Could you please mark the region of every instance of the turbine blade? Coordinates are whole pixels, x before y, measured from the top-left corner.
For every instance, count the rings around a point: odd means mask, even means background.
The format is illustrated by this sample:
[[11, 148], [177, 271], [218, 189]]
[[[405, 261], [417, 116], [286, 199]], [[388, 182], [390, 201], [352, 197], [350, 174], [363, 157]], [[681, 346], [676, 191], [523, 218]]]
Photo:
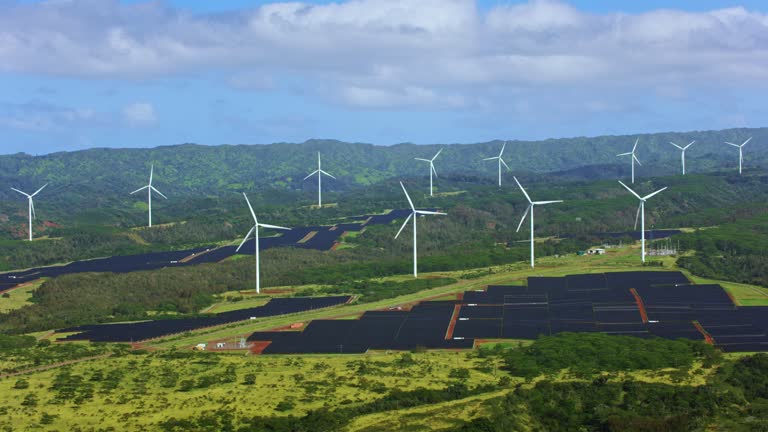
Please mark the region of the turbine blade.
[[532, 201], [527, 193], [518, 180], [513, 175], [513, 178], [525, 196], [530, 204], [532, 204]]
[[502, 164], [506, 167], [508, 171], [512, 171], [511, 170], [510, 168], [502, 158], [499, 158], [499, 160], [501, 163]]
[[521, 219], [516, 231], [517, 232], [519, 232], [520, 229], [531, 208], [531, 205], [529, 205], [526, 209], [526, 210], [522, 218]]
[[145, 189], [149, 188], [149, 185], [145, 186], [130, 193], [130, 194], [134, 194]]
[[733, 146], [739, 148], [740, 146], [736, 144], [729, 142], [725, 142], [725, 143]]
[[501, 158], [502, 155], [505, 149], [506, 144], [506, 140], [503, 144], [503, 145], [498, 157]]
[[682, 149], [684, 150], [688, 148], [696, 142], [695, 140], [693, 141], [692, 141], [687, 145]]
[[491, 157], [487, 158], [482, 159], [486, 161], [488, 160], [492, 160], [499, 159], [499, 157]]
[[432, 161], [434, 161], [439, 155], [442, 151], [443, 149], [441, 148], [433, 157], [431, 160]]
[[626, 185], [623, 182], [619, 181], [619, 182], [623, 187], [629, 191], [636, 197], [641, 200], [643, 199], [636, 193], [636, 192], [631, 189]]
[[564, 201], [562, 200], [552, 200], [548, 201], [540, 201], [532, 202], [532, 204], [537, 205], [542, 205], [554, 203], [560, 203]]
[[428, 162], [431, 162], [431, 160], [422, 158], [413, 158], [416, 160]]
[[749, 138], [745, 141], [742, 143], [740, 147], [742, 147], [748, 143], [752, 138], [751, 136], [750, 138]]
[[636, 217], [634, 227], [635, 231], [637, 229], [637, 225], [639, 221], [640, 213], [642, 207], [643, 206], [639, 205], [636, 213]]
[[314, 171], [305, 177], [303, 180], [305, 180], [311, 177], [315, 174], [319, 172], [319, 170], [316, 170]]
[[638, 145], [639, 139], [640, 138], [637, 138], [635, 143], [634, 145], [631, 153], [634, 153]]
[[253, 232], [256, 227], [257, 226], [253, 226], [246, 235], [236, 250], [237, 253], [247, 241]]
[[400, 183], [403, 190], [407, 199], [412, 210], [415, 211], [415, 207], [412, 202], [412, 201], [407, 192], [402, 182], [402, 180]]
[[153, 177], [153, 163], [151, 166], [151, 169], [149, 181], [149, 185], [153, 184], [152, 183]]
[[411, 213], [406, 219], [394, 238], [397, 239], [409, 221], [414, 214], [415, 213]]
[[677, 148], [681, 150], [684, 150], [684, 148], [678, 145], [673, 142], [670, 142], [670, 144], [671, 144]]
[[632, 155], [632, 152], [628, 152], [626, 153], [619, 154], [615, 155], [618, 157], [621, 156]]
[[10, 188], [13, 190], [19, 193], [28, 197], [30, 197], [30, 195], [15, 188]]
[[430, 211], [422, 210], [416, 210], [415, 212], [416, 214], [429, 215], [447, 215], [447, 213], [441, 212]]
[[265, 224], [263, 224], [259, 223], [258, 226], [261, 227], [271, 229], [287, 230], [291, 230], [291, 228], [284, 227], [280, 226]]
[[632, 156], [636, 163], [638, 163], [638, 165], [642, 165], [638, 158], [633, 154]]
[[321, 171], [319, 172], [326, 175], [334, 179], [337, 179], [334, 176], [322, 170], [318, 170]]
[[438, 176], [433, 163], [430, 160], [430, 164], [431, 170], [435, 176], [436, 177]]
[[243, 196], [244, 196], [251, 214], [255, 223], [255, 224], [259, 225], [258, 224], [257, 218], [253, 209], [246, 194], [243, 191]]
[[45, 185], [44, 185], [36, 191], [31, 195], [33, 197], [43, 190], [48, 184], [47, 182]]
[[36, 214], [33, 199], [32, 201], [31, 196], [29, 199], [31, 210], [32, 215], [33, 219], [36, 219]]
[[667, 187], [662, 188], [642, 198], [644, 200], [646, 200], [659, 193], [667, 189]]
[[167, 199], [168, 198], [153, 186], [150, 185], [149, 188], [158, 194], [165, 199]]

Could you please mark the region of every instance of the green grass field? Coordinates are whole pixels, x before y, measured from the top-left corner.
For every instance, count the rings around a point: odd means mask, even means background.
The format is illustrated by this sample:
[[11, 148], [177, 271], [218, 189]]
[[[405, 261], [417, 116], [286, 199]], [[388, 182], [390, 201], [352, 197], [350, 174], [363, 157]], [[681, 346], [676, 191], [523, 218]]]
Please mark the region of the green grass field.
[[[671, 257], [660, 258], [664, 266], [639, 266], [639, 248], [633, 246], [611, 250], [604, 256], [540, 257], [534, 270], [526, 262], [464, 271], [424, 273], [421, 277], [450, 277], [459, 281], [453, 284], [370, 303], [355, 303], [307, 313], [258, 319], [169, 337], [144, 343], [142, 347], [151, 351], [92, 358], [66, 365], [47, 365], [50, 369], [38, 370], [34, 364], [14, 363], [13, 357], [2, 360], [9, 370], [30, 369], [27, 374], [0, 378], [0, 427], [9, 430], [110, 430], [160, 430], [158, 425], [171, 417], [188, 418], [222, 407], [236, 420], [251, 416], [300, 416], [311, 410], [325, 407], [331, 409], [360, 405], [380, 398], [392, 390], [441, 389], [459, 381], [454, 374], [457, 369], [469, 369], [469, 377], [463, 380], [470, 387], [489, 385], [489, 390], [457, 400], [357, 416], [343, 431], [436, 430], [452, 427], [483, 414], [488, 402], [503, 397], [515, 386], [531, 387], [542, 377], [529, 381], [509, 376], [499, 368], [498, 359], [488, 360], [477, 356], [477, 351], [431, 351], [420, 353], [382, 352], [348, 355], [253, 356], [244, 351], [192, 352], [190, 348], [198, 343], [216, 341], [236, 341], [254, 331], [271, 329], [321, 318], [354, 319], [364, 311], [412, 304], [424, 300], [455, 298], [456, 294], [468, 290], [482, 289], [491, 284], [523, 284], [529, 276], [560, 276], [568, 274], [634, 270], [677, 270]], [[768, 304], [768, 290], [748, 285], [706, 280], [688, 275], [696, 283], [721, 283], [741, 305]], [[218, 295], [219, 301], [206, 310], [213, 313], [261, 305], [271, 297], [241, 295], [238, 290]], [[674, 369], [611, 375], [612, 380], [631, 379], [653, 383], [681, 382]], [[526, 346], [532, 341], [508, 340], [483, 341], [483, 348]], [[706, 373], [695, 367], [682, 382], [697, 386], [705, 381]], [[23, 287], [14, 298], [15, 303], [23, 304], [33, 287]], [[411, 279], [409, 275], [399, 275], [379, 280], [403, 281]], [[573, 380], [566, 372], [546, 379]], [[309, 287], [278, 287], [290, 291]], [[41, 331], [35, 337], [46, 338], [51, 335]], [[503, 386], [498, 384], [503, 376], [507, 380]]]
[[2, 313], [21, 308], [28, 305], [32, 304], [30, 301], [33, 291], [39, 287], [48, 278], [42, 278], [14, 288], [5, 292], [4, 294], [8, 293], [8, 298], [4, 295], [0, 297], [0, 313]]

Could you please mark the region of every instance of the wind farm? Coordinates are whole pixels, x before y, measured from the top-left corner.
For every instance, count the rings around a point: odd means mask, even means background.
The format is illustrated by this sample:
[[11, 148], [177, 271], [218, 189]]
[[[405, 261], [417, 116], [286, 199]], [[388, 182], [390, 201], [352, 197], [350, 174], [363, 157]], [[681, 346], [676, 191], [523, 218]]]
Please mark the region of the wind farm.
[[8, 0], [0, 5], [0, 81], [4, 89], [0, 113], [0, 333], [0, 431], [535, 432], [768, 431], [768, 128], [764, 124], [768, 5], [752, 1], [626, 5], [591, 0], [452, 1], [372, 0], [221, 2], [118, 0], [113, 2]]

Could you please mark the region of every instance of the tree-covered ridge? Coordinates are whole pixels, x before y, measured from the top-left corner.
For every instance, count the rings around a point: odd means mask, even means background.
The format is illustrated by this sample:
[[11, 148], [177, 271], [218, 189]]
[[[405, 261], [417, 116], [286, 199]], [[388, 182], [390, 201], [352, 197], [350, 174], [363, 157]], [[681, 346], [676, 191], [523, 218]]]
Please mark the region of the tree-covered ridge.
[[[263, 145], [231, 145], [207, 146], [192, 144], [165, 146], [146, 149], [113, 149], [101, 148], [36, 156], [21, 154], [0, 156], [0, 183], [14, 183], [24, 186], [46, 181], [73, 187], [98, 185], [103, 191], [130, 191], [143, 184], [148, 177], [150, 164], [154, 163], [157, 185], [172, 188], [177, 193], [185, 192], [222, 193], [271, 186], [293, 189], [302, 188], [304, 176], [316, 167], [317, 151], [323, 154], [324, 168], [338, 178], [337, 183], [329, 182], [331, 188], [348, 188], [355, 185], [370, 185], [395, 176], [421, 175], [425, 170], [413, 157], [430, 157], [440, 149], [445, 148], [436, 163], [440, 174], [461, 173], [484, 176], [494, 173], [493, 167], [481, 158], [497, 155], [503, 141], [499, 140], [474, 144], [439, 144], [425, 145], [403, 144], [384, 146], [328, 140], [309, 140], [299, 144], [279, 143]], [[593, 165], [627, 165], [615, 155], [624, 152], [639, 138], [638, 157], [647, 164], [638, 170], [646, 175], [679, 173], [680, 152], [668, 143], [698, 141], [687, 154], [689, 171], [693, 173], [733, 167], [737, 158], [723, 142], [728, 141], [740, 142], [750, 135], [754, 138], [745, 151], [747, 167], [764, 166], [768, 150], [764, 144], [768, 138], [768, 128], [678, 132], [618, 136], [579, 137], [537, 141], [509, 140], [504, 157], [513, 171], [548, 172], [566, 171]], [[9, 193], [0, 189], [0, 198]]]

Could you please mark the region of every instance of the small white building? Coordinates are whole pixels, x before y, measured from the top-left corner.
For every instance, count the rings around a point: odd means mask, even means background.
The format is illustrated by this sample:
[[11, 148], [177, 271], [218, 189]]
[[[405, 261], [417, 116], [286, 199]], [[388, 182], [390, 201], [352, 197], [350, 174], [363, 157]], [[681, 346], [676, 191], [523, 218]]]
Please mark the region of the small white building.
[[606, 252], [607, 251], [603, 248], [592, 248], [587, 250], [587, 254], [590, 255], [604, 255]]

